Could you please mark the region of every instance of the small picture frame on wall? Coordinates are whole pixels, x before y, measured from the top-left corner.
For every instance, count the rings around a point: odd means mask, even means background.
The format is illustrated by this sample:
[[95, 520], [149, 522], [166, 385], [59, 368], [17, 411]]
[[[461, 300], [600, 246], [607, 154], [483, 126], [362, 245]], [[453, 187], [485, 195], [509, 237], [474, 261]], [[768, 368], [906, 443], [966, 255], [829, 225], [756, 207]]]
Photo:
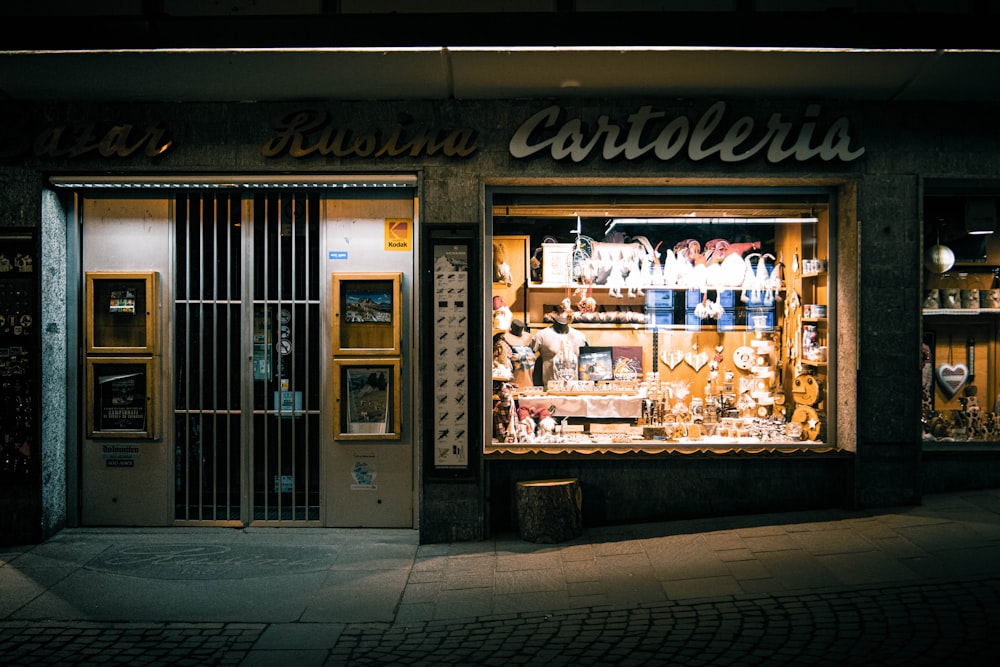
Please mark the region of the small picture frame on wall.
[[158, 401], [156, 394], [158, 386], [154, 358], [127, 358], [93, 357], [86, 360], [87, 384], [86, 390], [87, 402], [86, 424], [88, 437], [95, 439], [155, 439], [157, 435], [157, 416], [155, 408]]
[[401, 326], [402, 322], [401, 273], [332, 273], [333, 329], [333, 355], [399, 355], [401, 351]]
[[359, 358], [355, 359], [339, 359], [334, 361], [334, 375], [338, 389], [334, 401], [335, 440], [398, 440], [401, 436], [401, 408], [400, 404], [401, 382], [400, 374], [401, 362], [397, 359]]
[[91, 271], [86, 273], [85, 302], [86, 350], [88, 354], [155, 354], [158, 348], [157, 321], [159, 299], [156, 272]]

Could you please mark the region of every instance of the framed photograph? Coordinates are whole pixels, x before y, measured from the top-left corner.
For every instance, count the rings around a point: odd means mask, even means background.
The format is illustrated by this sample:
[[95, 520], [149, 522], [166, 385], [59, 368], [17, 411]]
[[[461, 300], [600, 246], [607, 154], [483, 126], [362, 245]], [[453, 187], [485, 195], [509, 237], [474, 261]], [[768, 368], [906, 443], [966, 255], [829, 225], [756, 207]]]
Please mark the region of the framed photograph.
[[157, 416], [156, 412], [158, 380], [156, 376], [156, 367], [153, 358], [103, 358], [87, 358], [86, 368], [87, 378], [87, 404], [86, 425], [88, 437], [96, 439], [155, 439], [157, 435]]
[[400, 405], [401, 383], [400, 373], [401, 363], [399, 359], [360, 358], [334, 360], [334, 375], [338, 390], [335, 396], [334, 410], [335, 440], [398, 440], [401, 436], [401, 409]]
[[145, 272], [93, 271], [86, 273], [85, 304], [86, 350], [88, 354], [100, 353], [121, 354], [155, 354], [158, 342], [157, 331], [157, 318], [159, 302], [157, 272]]
[[614, 367], [614, 359], [611, 347], [600, 347], [594, 346], [581, 348], [578, 355], [579, 359], [579, 376], [580, 380], [596, 381], [613, 379]]
[[332, 290], [333, 314], [333, 355], [369, 355], [374, 354], [397, 355], [401, 354], [401, 330], [402, 322], [401, 273], [334, 273]]

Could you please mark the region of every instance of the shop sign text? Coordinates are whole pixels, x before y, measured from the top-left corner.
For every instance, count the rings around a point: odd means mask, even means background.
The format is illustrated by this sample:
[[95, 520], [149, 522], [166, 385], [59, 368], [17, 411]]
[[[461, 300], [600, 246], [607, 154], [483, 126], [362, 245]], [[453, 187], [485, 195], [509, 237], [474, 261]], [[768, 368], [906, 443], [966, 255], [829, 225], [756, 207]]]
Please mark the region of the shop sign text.
[[30, 152], [40, 158], [76, 158], [95, 155], [106, 158], [126, 158], [141, 154], [150, 157], [156, 157], [164, 154], [174, 145], [168, 131], [159, 121], [143, 126], [127, 123], [100, 125], [95, 123], [81, 124], [61, 124], [48, 127], [33, 135], [25, 126], [10, 126], [0, 129], [0, 157], [12, 157]]
[[375, 128], [356, 129], [334, 125], [324, 110], [302, 109], [287, 114], [271, 121], [275, 134], [263, 145], [262, 152], [265, 157], [275, 157], [285, 154], [296, 159], [314, 154], [331, 157], [356, 157], [363, 158], [436, 156], [465, 158], [476, 151], [475, 132], [470, 128], [449, 129], [420, 127], [408, 127], [410, 123], [396, 123], [386, 130]]
[[644, 105], [628, 116], [624, 126], [614, 123], [605, 115], [599, 116], [595, 127], [588, 130], [582, 118], [569, 118], [560, 124], [562, 108], [555, 104], [532, 115], [516, 131], [509, 144], [510, 154], [517, 159], [547, 152], [553, 159], [580, 162], [597, 153], [605, 160], [619, 158], [634, 160], [650, 154], [663, 162], [685, 155], [694, 162], [716, 156], [724, 163], [740, 162], [761, 155], [769, 162], [777, 163], [790, 159], [801, 161], [813, 159], [850, 162], [865, 154], [865, 147], [853, 147], [849, 121], [841, 116], [823, 129], [820, 125], [821, 106], [808, 105], [801, 121], [788, 120], [780, 113], [775, 113], [759, 127], [754, 118], [743, 116], [724, 126], [726, 103], [720, 101], [715, 103], [693, 122], [686, 116], [668, 117], [666, 112]]

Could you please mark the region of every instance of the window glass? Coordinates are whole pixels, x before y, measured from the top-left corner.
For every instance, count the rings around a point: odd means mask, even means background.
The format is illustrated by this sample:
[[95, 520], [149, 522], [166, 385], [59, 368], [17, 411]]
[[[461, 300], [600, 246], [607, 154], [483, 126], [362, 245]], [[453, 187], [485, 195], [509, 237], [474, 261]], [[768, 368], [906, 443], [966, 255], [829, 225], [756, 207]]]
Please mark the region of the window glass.
[[488, 349], [492, 349], [491, 448], [702, 447], [726, 449], [765, 442], [794, 447], [826, 445], [834, 440], [828, 429], [833, 353], [829, 206], [825, 195], [689, 196], [566, 196], [516, 193], [493, 199], [490, 276], [491, 316]]

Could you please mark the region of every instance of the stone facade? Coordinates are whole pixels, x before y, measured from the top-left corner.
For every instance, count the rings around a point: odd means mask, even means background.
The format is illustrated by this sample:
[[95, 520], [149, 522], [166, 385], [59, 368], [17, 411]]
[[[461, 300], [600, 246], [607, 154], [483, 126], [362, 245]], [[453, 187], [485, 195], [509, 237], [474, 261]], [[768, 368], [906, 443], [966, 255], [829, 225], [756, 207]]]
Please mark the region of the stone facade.
[[[483, 458], [470, 482], [422, 478], [420, 533], [423, 541], [474, 539], [508, 525], [509, 492], [516, 481], [540, 477], [579, 476], [584, 493], [584, 522], [619, 522], [689, 515], [825, 506], [871, 506], [919, 502], [922, 488], [919, 370], [923, 187], [929, 180], [1000, 186], [1000, 133], [996, 132], [997, 105], [897, 104], [786, 101], [732, 102], [726, 106], [727, 119], [747, 115], [763, 124], [773, 112], [796, 118], [809, 103], [821, 104], [823, 121], [845, 116], [865, 154], [854, 162], [786, 160], [773, 165], [760, 158], [733, 163], [716, 160], [601, 159], [593, 152], [580, 162], [556, 161], [544, 154], [521, 160], [511, 156], [507, 142], [525, 118], [554, 102], [542, 100], [440, 102], [404, 101], [282, 104], [180, 104], [0, 106], [4, 135], [0, 139], [0, 227], [39, 227], [46, 235], [59, 232], [48, 212], [71, 203], [53, 196], [46, 178], [60, 174], [362, 173], [417, 172], [422, 225], [484, 224], [486, 186], [497, 184], [578, 184], [706, 182], [828, 182], [841, 184], [838, 238], [841, 245], [840, 319], [838, 409], [853, 441], [836, 456], [704, 458], [625, 456], [564, 460]], [[63, 436], [46, 442], [43, 521], [48, 534], [73, 518], [65, 493], [65, 447], [76, 446], [65, 437], [65, 395], [45, 395], [46, 432]], [[345, 129], [360, 142], [294, 157], [287, 148], [268, 158], [261, 149], [277, 134], [271, 121], [303, 109], [326, 113], [302, 144], [308, 149], [325, 130]], [[558, 101], [570, 116], [594, 121], [603, 114], [619, 124], [642, 105], [696, 118], [715, 100], [613, 100]], [[368, 140], [383, 148], [398, 128], [397, 148], [423, 128], [439, 139], [468, 130], [462, 146], [475, 148], [466, 157], [440, 150], [430, 154], [366, 157]], [[46, 360], [65, 354], [65, 330], [74, 322], [49, 314], [42, 343]], [[1000, 462], [980, 447], [969, 461], [971, 483], [979, 485]], [[961, 486], [963, 453], [958, 449], [933, 458], [947, 469], [947, 489]], [[66, 291], [59, 265], [42, 265], [46, 289]], [[172, 145], [160, 155], [147, 155], [154, 127], [165, 130]], [[56, 366], [46, 386], [57, 387], [61, 380]]]

